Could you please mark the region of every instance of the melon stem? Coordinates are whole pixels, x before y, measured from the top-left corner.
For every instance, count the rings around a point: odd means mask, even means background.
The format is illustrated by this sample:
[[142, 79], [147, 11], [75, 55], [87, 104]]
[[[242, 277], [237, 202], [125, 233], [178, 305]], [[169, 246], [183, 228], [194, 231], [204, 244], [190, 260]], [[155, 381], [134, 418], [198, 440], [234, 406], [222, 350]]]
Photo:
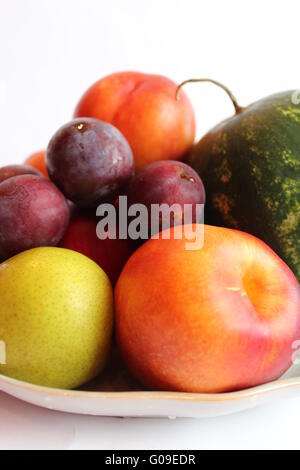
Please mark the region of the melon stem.
[[226, 86], [216, 80], [205, 78], [201, 79], [190, 79], [186, 80], [179, 85], [176, 92], [176, 100], [179, 101], [180, 97], [179, 95], [182, 88], [186, 85], [190, 83], [210, 83], [215, 85], [219, 87], [225, 91], [231, 100], [235, 109], [236, 114], [240, 114], [244, 109], [238, 103], [235, 97], [232, 93]]

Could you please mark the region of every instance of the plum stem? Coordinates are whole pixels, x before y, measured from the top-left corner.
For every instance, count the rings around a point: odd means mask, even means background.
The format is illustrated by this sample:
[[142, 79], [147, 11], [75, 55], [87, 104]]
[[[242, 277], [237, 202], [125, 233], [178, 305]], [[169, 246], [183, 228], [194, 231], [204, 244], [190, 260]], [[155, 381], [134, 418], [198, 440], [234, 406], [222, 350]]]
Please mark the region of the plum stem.
[[244, 109], [238, 103], [235, 97], [232, 93], [226, 86], [219, 82], [215, 80], [207, 78], [202, 78], [204, 79], [190, 79], [186, 80], [179, 85], [176, 92], [176, 100], [179, 101], [179, 94], [181, 90], [186, 84], [193, 83], [210, 83], [215, 85], [219, 87], [225, 91], [231, 100], [235, 109], [236, 114], [240, 114]]

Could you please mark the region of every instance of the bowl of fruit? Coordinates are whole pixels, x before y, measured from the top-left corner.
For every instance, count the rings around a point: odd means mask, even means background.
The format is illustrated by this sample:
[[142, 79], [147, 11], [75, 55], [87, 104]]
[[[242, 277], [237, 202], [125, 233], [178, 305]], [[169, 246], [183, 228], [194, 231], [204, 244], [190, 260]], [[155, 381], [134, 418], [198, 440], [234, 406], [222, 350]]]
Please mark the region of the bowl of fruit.
[[[276, 94], [242, 109], [228, 88], [213, 80], [189, 80], [178, 86], [166, 77], [123, 71], [104, 78], [88, 89], [77, 105], [73, 119], [58, 130], [50, 140], [46, 150], [31, 155], [24, 164], [0, 167], [0, 390], [35, 405], [64, 412], [104, 416], [203, 417], [233, 413], [300, 392], [299, 352], [300, 348], [300, 243], [300, 109], [296, 91]], [[195, 145], [195, 112], [182, 88], [188, 82], [210, 81], [224, 89], [234, 103], [235, 115], [212, 130]]]

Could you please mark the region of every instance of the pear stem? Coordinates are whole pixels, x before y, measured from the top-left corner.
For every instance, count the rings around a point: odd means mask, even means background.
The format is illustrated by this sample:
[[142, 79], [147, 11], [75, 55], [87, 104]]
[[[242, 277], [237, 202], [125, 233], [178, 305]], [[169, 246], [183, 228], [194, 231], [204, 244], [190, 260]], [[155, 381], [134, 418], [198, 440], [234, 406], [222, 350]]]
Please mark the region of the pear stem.
[[244, 109], [238, 103], [235, 97], [229, 89], [221, 83], [215, 80], [207, 78], [202, 78], [204, 79], [192, 79], [186, 80], [179, 85], [176, 92], [176, 99], [178, 102], [180, 98], [179, 95], [181, 90], [186, 84], [193, 83], [210, 83], [215, 85], [219, 87], [225, 91], [231, 100], [235, 109], [236, 114], [240, 114]]

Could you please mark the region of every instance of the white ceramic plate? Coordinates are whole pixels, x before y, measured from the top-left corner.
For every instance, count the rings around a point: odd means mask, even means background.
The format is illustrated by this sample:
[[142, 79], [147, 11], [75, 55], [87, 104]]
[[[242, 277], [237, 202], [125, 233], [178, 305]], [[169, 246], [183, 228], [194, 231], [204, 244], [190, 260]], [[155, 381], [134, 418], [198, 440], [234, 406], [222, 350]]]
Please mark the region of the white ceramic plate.
[[229, 414], [252, 408], [274, 400], [300, 394], [300, 366], [293, 366], [283, 378], [275, 382], [243, 391], [225, 394], [202, 394], [155, 392], [142, 391], [120, 364], [116, 356], [112, 361], [104, 374], [97, 380], [87, 386], [85, 390], [69, 391], [53, 389], [37, 386], [22, 382], [0, 375], [0, 390], [24, 401], [47, 409], [78, 414], [104, 416], [131, 417], [166, 417], [171, 418], [182, 417], [191, 418], [212, 417]]

